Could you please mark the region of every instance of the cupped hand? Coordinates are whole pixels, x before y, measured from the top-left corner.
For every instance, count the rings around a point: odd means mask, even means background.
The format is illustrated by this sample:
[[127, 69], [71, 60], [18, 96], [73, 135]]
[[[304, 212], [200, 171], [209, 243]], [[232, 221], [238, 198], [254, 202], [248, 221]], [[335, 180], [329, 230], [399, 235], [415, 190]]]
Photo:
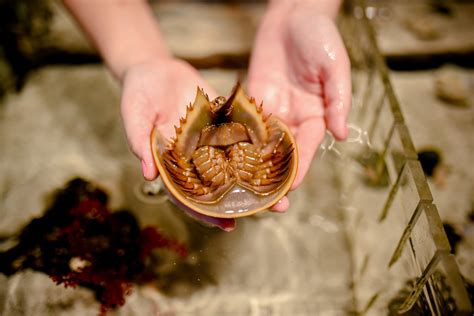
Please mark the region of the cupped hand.
[[[163, 139], [169, 139], [175, 134], [174, 125], [178, 125], [180, 117], [184, 117], [187, 105], [193, 102], [196, 94], [196, 90], [198, 86], [204, 89], [211, 99], [217, 95], [192, 66], [183, 61], [171, 58], [162, 58], [133, 66], [124, 73], [121, 106], [122, 117], [130, 147], [134, 154], [141, 160], [143, 176], [148, 180], [154, 180], [158, 175], [158, 171], [154, 161], [151, 147], [150, 136], [155, 126]], [[209, 217], [189, 212], [192, 216], [228, 231], [234, 228], [236, 222], [231, 219], [221, 219]]]
[[[333, 19], [326, 15], [318, 13], [318, 8], [306, 5], [276, 4], [268, 10], [259, 29], [251, 59], [248, 78], [248, 93], [258, 100], [263, 100], [265, 111], [285, 121], [295, 135], [299, 156], [299, 169], [292, 190], [300, 185], [307, 172], [327, 129], [339, 140], [346, 138], [348, 133], [346, 122], [351, 99], [350, 62], [340, 35]], [[277, 211], [285, 211], [289, 205], [287, 198], [285, 198], [272, 208]]]

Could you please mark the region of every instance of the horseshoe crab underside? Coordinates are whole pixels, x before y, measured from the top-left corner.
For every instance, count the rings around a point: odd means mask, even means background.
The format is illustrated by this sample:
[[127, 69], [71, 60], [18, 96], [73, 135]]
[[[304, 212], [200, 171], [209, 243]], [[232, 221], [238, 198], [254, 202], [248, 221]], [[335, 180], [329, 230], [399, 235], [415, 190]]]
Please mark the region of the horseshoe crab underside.
[[296, 144], [288, 127], [277, 118], [263, 115], [262, 105], [257, 106], [254, 99], [246, 96], [238, 83], [229, 98], [219, 97], [210, 102], [204, 91], [198, 88], [194, 103], [187, 108], [186, 116], [180, 120], [180, 127], [175, 127], [177, 136], [164, 146], [159, 140], [158, 131], [154, 130], [151, 138], [153, 154], [161, 176], [168, 192], [178, 206], [209, 216], [224, 218], [233, 218], [251, 215], [259, 211], [267, 209], [279, 201], [289, 190], [295, 178], [297, 169], [297, 155]]

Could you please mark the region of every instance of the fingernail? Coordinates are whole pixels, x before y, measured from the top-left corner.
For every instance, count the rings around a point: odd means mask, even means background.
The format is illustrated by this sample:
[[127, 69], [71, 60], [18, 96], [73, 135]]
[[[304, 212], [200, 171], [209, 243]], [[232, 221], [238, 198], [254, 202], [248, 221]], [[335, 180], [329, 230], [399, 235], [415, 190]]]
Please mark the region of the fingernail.
[[147, 172], [147, 168], [146, 163], [144, 160], [141, 160], [141, 164], [143, 176], [145, 177]]

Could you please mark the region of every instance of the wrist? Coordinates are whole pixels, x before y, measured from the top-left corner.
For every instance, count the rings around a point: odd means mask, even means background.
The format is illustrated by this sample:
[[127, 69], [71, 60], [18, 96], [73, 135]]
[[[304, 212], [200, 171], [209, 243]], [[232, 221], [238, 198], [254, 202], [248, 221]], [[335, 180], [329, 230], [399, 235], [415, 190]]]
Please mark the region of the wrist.
[[158, 41], [139, 41], [130, 46], [126, 45], [119, 47], [110, 47], [111, 51], [109, 52], [104, 51], [102, 55], [108, 68], [117, 79], [122, 82], [124, 77], [128, 70], [136, 66], [152, 62], [157, 62], [164, 63], [172, 57], [168, 50]]
[[276, 7], [285, 6], [289, 9], [295, 9], [295, 8], [313, 11], [315, 13], [328, 16], [334, 19], [336, 18], [341, 4], [342, 0], [269, 0], [270, 4], [269, 8]]
[[164, 41], [155, 18], [151, 16], [150, 12], [141, 11], [140, 14], [144, 15], [140, 21], [136, 18], [135, 27], [122, 28], [120, 32], [105, 39], [98, 45], [102, 55], [107, 66], [116, 78], [121, 82], [127, 70], [137, 65], [153, 61], [166, 60], [172, 58], [171, 54]]

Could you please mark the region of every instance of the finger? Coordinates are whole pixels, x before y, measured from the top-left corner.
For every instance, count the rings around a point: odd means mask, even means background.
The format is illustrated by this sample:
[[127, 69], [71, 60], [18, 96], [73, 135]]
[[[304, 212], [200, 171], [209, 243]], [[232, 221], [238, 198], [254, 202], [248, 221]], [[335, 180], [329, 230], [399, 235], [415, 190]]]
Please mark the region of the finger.
[[309, 170], [315, 154], [325, 134], [325, 123], [323, 117], [316, 117], [301, 123], [295, 136], [296, 140], [299, 160], [299, 164], [296, 177], [291, 189], [293, 190], [298, 187]]
[[145, 179], [150, 181], [155, 179], [158, 177], [159, 173], [153, 157], [150, 140], [151, 134], [151, 129], [149, 135], [144, 138], [140, 138], [137, 142], [140, 149], [135, 152], [139, 159], [141, 159], [142, 173]]
[[283, 197], [283, 198], [270, 208], [270, 211], [274, 212], [281, 213], [285, 212], [289, 207], [289, 201], [287, 197]]
[[141, 161], [142, 173], [143, 177], [147, 180], [150, 181], [154, 180], [158, 177], [159, 173], [154, 161], [153, 160], [151, 161], [143, 159]]
[[347, 123], [347, 118], [351, 105], [351, 89], [350, 62], [346, 50], [338, 33], [335, 34], [337, 35], [334, 39], [333, 45], [327, 49], [328, 55], [324, 66], [323, 87], [326, 108], [325, 111], [325, 118], [327, 127], [337, 139], [341, 140], [346, 138], [348, 134]]
[[138, 143], [139, 149], [137, 155], [141, 158], [142, 172], [144, 178], [149, 181], [153, 180], [157, 178], [159, 174], [153, 155], [151, 141], [152, 141], [151, 137], [154, 126], [152, 121], [147, 126], [147, 128], [144, 128], [142, 132], [138, 133], [139, 137]]
[[202, 214], [189, 209], [185, 209], [185, 213], [196, 219], [212, 226], [215, 226], [227, 232], [233, 231], [235, 229], [236, 225], [235, 219], [229, 218], [218, 218], [205, 215]]
[[147, 99], [140, 94], [136, 93], [126, 86], [125, 85], [121, 103], [122, 117], [129, 144], [132, 151], [141, 161], [142, 172], [143, 176], [146, 180], [152, 180], [156, 179], [158, 175], [158, 171], [154, 161], [151, 149], [151, 143], [150, 138], [154, 123], [154, 118], [147, 115], [148, 103]]

